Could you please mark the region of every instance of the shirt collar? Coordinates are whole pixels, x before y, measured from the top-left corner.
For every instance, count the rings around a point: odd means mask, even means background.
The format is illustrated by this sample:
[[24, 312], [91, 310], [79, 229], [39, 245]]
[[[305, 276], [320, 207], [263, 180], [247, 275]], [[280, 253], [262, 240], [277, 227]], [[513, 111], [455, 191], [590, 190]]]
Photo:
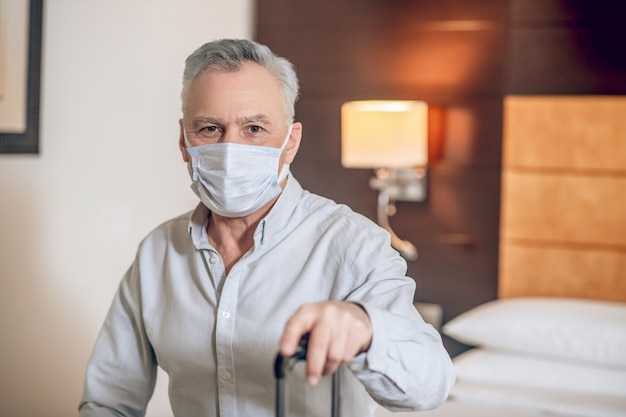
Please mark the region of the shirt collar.
[[262, 219], [254, 235], [255, 245], [262, 245], [268, 242], [269, 237], [276, 234], [279, 230], [286, 230], [290, 219], [304, 191], [298, 181], [290, 173], [285, 188], [272, 208], [265, 218]]
[[195, 209], [191, 213], [188, 225], [188, 231], [197, 250], [198, 249], [208, 249], [209, 246], [207, 232], [208, 220], [210, 212], [208, 208], [201, 202], [199, 202]]
[[[289, 222], [289, 218], [293, 212], [304, 191], [298, 181], [290, 174], [288, 178], [287, 183], [276, 202], [266, 217], [261, 220], [254, 234], [255, 245], [262, 245], [267, 241], [267, 237], [276, 233], [280, 230], [284, 229]], [[209, 210], [201, 201], [190, 214], [188, 225], [188, 231], [192, 239], [196, 249], [209, 249], [207, 232], [208, 220], [210, 214]]]

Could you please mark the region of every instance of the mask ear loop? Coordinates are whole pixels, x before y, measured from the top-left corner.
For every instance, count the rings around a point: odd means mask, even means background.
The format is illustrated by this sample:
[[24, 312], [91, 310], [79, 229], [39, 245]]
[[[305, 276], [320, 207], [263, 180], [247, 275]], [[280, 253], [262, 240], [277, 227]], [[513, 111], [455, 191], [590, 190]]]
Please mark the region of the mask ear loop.
[[[183, 135], [187, 152], [189, 156], [192, 160], [193, 161], [193, 156], [189, 152], [189, 148], [193, 148], [192, 144], [189, 141], [187, 135], [187, 131], [183, 123], [182, 129], [183, 131]], [[195, 167], [193, 163], [192, 164], [191, 171], [192, 181], [195, 181], [194, 182], [198, 180], [198, 174]]]
[[190, 144], [187, 135], [187, 130], [184, 121], [182, 123], [182, 131], [185, 143], [185, 145], [188, 149], [190, 146]]
[[286, 137], [283, 143], [280, 148], [281, 154], [282, 156], [282, 152], [286, 147], [287, 143], [288, 143], [292, 132], [293, 124], [290, 124]]
[[[289, 172], [289, 164], [285, 163], [284, 163], [279, 173], [278, 172], [277, 183], [280, 184], [286, 178]], [[280, 154], [282, 157], [282, 153], [286, 147], [286, 146], [289, 141], [292, 132], [293, 124], [294, 123], [290, 124], [286, 138], [282, 145], [280, 149]]]

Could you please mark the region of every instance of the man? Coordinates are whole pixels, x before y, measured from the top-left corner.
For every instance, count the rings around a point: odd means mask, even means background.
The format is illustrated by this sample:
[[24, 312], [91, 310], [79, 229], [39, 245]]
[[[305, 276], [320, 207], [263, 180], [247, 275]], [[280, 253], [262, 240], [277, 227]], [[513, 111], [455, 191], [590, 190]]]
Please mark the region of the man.
[[222, 40], [204, 44], [187, 59], [183, 80], [179, 146], [192, 178], [192, 188], [202, 202], [191, 212], [160, 225], [142, 241], [135, 260], [121, 283], [90, 358], [79, 416], [143, 416], [155, 383], [157, 365], [169, 375], [169, 397], [175, 416], [274, 416], [273, 360], [277, 352], [292, 356], [302, 335], [310, 333], [305, 380], [313, 387], [290, 392], [290, 403], [299, 415], [325, 415], [329, 407], [318, 402], [318, 393], [329, 391], [327, 376], [344, 363], [350, 371], [342, 372], [343, 416], [373, 417], [374, 401], [396, 411], [434, 408], [445, 399], [454, 380], [450, 359], [437, 332], [423, 321], [412, 305], [415, 282], [406, 276], [406, 263], [390, 246], [388, 233], [351, 209], [303, 190], [288, 170], [301, 141], [302, 124], [294, 121], [294, 108], [298, 93], [298, 81], [291, 63], [274, 55], [267, 47], [245, 40]]

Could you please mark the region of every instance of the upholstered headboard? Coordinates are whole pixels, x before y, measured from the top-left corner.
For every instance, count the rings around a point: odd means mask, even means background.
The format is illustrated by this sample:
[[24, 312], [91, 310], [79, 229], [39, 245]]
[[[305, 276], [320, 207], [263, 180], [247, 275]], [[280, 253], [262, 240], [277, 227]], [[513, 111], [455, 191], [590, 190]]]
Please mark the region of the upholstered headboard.
[[626, 301], [626, 97], [614, 96], [510, 96], [505, 99], [499, 270], [499, 297], [536, 296], [553, 296]]

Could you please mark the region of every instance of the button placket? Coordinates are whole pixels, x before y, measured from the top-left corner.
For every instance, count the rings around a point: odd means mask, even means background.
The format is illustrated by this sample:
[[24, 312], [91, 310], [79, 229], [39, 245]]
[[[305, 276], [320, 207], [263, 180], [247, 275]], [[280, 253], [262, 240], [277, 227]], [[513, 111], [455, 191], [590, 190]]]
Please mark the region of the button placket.
[[233, 322], [238, 290], [239, 274], [236, 267], [229, 274], [224, 280], [222, 289], [219, 297], [215, 339], [216, 346], [217, 360], [219, 403], [220, 415], [225, 416], [231, 416], [236, 408], [236, 397], [235, 384], [236, 376], [234, 372], [234, 362], [232, 346], [233, 340], [234, 324]]

